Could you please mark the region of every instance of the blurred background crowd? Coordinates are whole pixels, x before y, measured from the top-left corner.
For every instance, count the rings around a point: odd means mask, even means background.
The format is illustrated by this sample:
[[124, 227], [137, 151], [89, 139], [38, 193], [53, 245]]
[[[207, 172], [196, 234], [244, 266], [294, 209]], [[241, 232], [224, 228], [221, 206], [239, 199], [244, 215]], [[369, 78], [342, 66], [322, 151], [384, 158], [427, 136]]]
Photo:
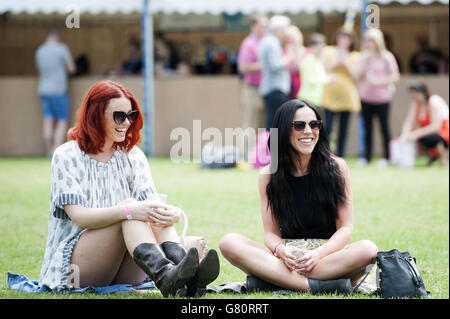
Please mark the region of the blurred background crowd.
[[[340, 156], [360, 156], [360, 166], [369, 163], [374, 155], [381, 155], [380, 166], [388, 165], [390, 141], [397, 136], [406, 141], [418, 141], [432, 131], [423, 130], [422, 134], [408, 134], [416, 127], [439, 125], [432, 133], [443, 137], [425, 145], [436, 150], [430, 154], [430, 162], [448, 152], [448, 128], [441, 130], [443, 121], [448, 120], [448, 1], [427, 2], [404, 1], [379, 5], [380, 27], [366, 30], [362, 27], [360, 14], [350, 20], [348, 10], [318, 10], [279, 14], [271, 12], [250, 14], [171, 13], [157, 12], [153, 14], [153, 46], [155, 85], [155, 155], [168, 155], [171, 144], [169, 140], [170, 131], [176, 127], [192, 127], [192, 119], [201, 119], [206, 127], [238, 127], [269, 128], [276, 108], [289, 98], [301, 98], [319, 108], [334, 150]], [[1, 129], [6, 137], [0, 144], [0, 156], [48, 154], [64, 140], [64, 132], [73, 121], [75, 112], [86, 89], [96, 80], [107, 77], [126, 84], [142, 103], [142, 74], [145, 61], [143, 57], [141, 16], [139, 12], [81, 12], [81, 28], [69, 29], [64, 27], [66, 15], [60, 12], [15, 12], [4, 10], [0, 12], [0, 100], [2, 107], [11, 117], [28, 112], [27, 123], [18, 127], [15, 120]], [[63, 64], [62, 78], [56, 79], [56, 88], [52, 86], [50, 72]], [[66, 105], [67, 113], [52, 112], [52, 103]], [[426, 108], [433, 94], [440, 97], [436, 107]], [[411, 107], [418, 112], [408, 117]], [[39, 55], [45, 45], [48, 50]], [[42, 124], [44, 134], [38, 133]], [[63, 85], [66, 76], [69, 84]], [[56, 100], [47, 96], [57, 96]]]

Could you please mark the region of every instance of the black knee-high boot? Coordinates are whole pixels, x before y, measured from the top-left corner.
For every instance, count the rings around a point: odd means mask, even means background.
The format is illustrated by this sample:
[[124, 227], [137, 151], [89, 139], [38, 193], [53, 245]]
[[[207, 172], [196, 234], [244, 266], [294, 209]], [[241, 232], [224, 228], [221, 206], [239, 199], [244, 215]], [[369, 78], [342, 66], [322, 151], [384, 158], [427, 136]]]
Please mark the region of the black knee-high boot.
[[[214, 249], [210, 249], [200, 263], [198, 271], [194, 277], [186, 284], [187, 288], [187, 296], [194, 296], [198, 288], [206, 288], [207, 285], [212, 282], [218, 277], [220, 270], [220, 266], [218, 257], [217, 253]], [[161, 248], [162, 247], [168, 259], [172, 260], [176, 265], [183, 259], [186, 254], [185, 248], [179, 243], [168, 241], [161, 244]]]
[[137, 246], [133, 252], [133, 259], [149, 276], [154, 282], [157, 287], [165, 297], [176, 295], [177, 291], [181, 288], [196, 275], [199, 266], [198, 257], [198, 252], [196, 248], [191, 248], [180, 261], [177, 265], [167, 258], [159, 244], [144, 243]]
[[348, 294], [352, 292], [352, 288], [350, 279], [346, 279], [324, 280], [320, 280], [308, 278], [308, 282], [311, 289], [311, 294], [322, 294], [333, 293], [337, 292], [339, 294]]

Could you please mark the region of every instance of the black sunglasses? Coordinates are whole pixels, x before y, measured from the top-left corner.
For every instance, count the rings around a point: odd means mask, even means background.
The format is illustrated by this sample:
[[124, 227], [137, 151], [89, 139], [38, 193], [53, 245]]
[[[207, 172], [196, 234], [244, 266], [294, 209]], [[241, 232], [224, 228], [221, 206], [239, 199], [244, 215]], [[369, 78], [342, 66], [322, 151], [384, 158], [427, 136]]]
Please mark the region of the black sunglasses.
[[127, 118], [131, 125], [133, 123], [137, 120], [139, 113], [139, 111], [138, 110], [134, 110], [127, 113], [126, 113], [122, 111], [114, 111], [112, 112], [114, 121], [117, 124], [122, 124]]
[[309, 125], [312, 130], [319, 130], [321, 129], [323, 125], [323, 121], [321, 120], [313, 120], [308, 123], [304, 121], [296, 121], [292, 122], [292, 125], [296, 131], [303, 131], [305, 128], [307, 123]]

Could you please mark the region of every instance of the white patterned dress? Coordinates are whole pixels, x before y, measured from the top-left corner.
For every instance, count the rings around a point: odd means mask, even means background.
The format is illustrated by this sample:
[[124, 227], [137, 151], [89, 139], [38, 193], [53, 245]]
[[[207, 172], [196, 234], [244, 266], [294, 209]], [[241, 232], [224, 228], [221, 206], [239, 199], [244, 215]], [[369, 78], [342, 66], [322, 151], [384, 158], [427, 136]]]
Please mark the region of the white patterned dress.
[[47, 244], [39, 279], [39, 283], [55, 291], [66, 291], [72, 287], [67, 283], [70, 269], [70, 261], [74, 247], [84, 229], [79, 228], [68, 216], [64, 210], [62, 205], [79, 205], [91, 208], [101, 208], [114, 206], [127, 198], [134, 198], [138, 200], [144, 200], [150, 195], [156, 192], [147, 158], [143, 152], [136, 146], [129, 152], [122, 150], [116, 150], [111, 158], [105, 163], [93, 159], [80, 149], [76, 141], [70, 141], [56, 148], [52, 159], [51, 170], [51, 194], [49, 223]]

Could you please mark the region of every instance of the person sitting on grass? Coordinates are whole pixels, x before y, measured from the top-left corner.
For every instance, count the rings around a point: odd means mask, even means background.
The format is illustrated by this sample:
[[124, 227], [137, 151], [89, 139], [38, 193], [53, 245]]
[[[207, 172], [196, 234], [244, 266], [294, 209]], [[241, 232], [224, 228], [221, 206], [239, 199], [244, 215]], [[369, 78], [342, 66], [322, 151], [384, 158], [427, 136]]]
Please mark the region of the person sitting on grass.
[[40, 275], [39, 282], [55, 291], [65, 291], [71, 288], [97, 287], [119, 284], [138, 285], [150, 277], [164, 296], [175, 295], [186, 286], [188, 292], [194, 294], [197, 287], [202, 287], [215, 280], [219, 272], [219, 262], [217, 252], [210, 249], [200, 264], [197, 248], [187, 250], [180, 244], [174, 225], [179, 219], [181, 212], [179, 208], [164, 204], [154, 198], [157, 193], [146, 156], [136, 145], [140, 140], [140, 131], [143, 126], [143, 121], [138, 104], [132, 94], [123, 85], [110, 81], [101, 81], [94, 84], [87, 93], [79, 110], [76, 125], [68, 131], [69, 141], [55, 149], [51, 165], [51, 196], [48, 238]]
[[400, 140], [416, 142], [416, 141], [428, 151], [429, 159], [429, 165], [439, 157], [441, 160], [441, 165], [444, 166], [448, 164], [449, 153], [449, 107], [445, 100], [440, 96], [435, 94], [430, 94], [428, 88], [424, 83], [418, 82], [414, 82], [409, 85], [409, 89], [412, 100], [412, 102], [403, 125]]
[[[348, 167], [344, 159], [334, 156], [331, 152], [322, 121], [316, 109], [306, 102], [294, 99], [285, 103], [277, 110], [272, 126], [278, 133], [278, 151], [271, 152], [271, 163], [260, 171], [259, 186], [262, 219], [264, 227], [264, 245], [239, 234], [227, 234], [220, 240], [220, 250], [226, 259], [249, 275], [248, 281], [261, 288], [286, 289], [314, 293], [349, 293], [356, 284], [360, 282], [368, 266], [374, 263], [378, 250], [376, 245], [367, 239], [349, 244], [353, 231], [353, 201]], [[299, 250], [302, 257], [296, 258], [286, 244], [290, 242], [300, 245], [300, 239], [306, 240], [306, 249]], [[277, 162], [277, 169], [271, 167]], [[371, 285], [371, 292], [376, 288]]]

